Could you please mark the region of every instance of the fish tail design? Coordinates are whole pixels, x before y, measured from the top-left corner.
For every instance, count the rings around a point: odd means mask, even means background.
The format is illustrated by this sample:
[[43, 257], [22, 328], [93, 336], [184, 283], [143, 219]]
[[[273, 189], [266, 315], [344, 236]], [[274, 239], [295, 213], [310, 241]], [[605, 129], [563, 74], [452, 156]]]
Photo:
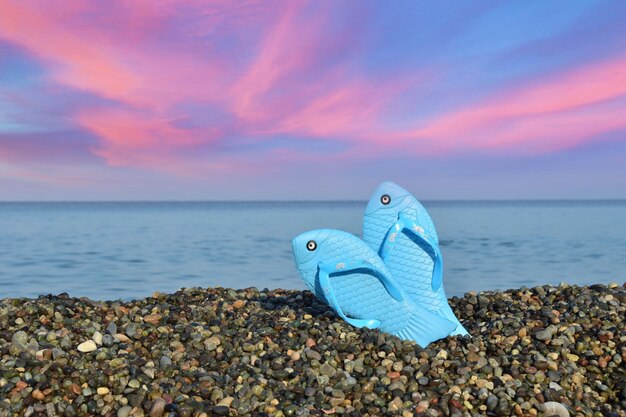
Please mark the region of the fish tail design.
[[403, 339], [416, 341], [420, 346], [425, 347], [432, 342], [446, 337], [458, 326], [449, 320], [416, 305], [411, 310], [412, 315], [403, 329], [397, 332], [398, 336]]
[[442, 317], [450, 321], [456, 325], [456, 328], [449, 334], [453, 336], [458, 335], [464, 336], [469, 334], [462, 324], [460, 322], [456, 316], [447, 301], [443, 303], [438, 311]]

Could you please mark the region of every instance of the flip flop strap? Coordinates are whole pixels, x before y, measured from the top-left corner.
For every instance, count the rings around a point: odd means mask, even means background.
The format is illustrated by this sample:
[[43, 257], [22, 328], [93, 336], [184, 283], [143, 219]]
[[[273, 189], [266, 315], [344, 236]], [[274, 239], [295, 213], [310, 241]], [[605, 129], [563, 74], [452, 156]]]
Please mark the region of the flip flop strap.
[[443, 262], [440, 250], [438, 245], [430, 240], [425, 233], [423, 228], [413, 219], [403, 213], [399, 213], [398, 220], [388, 231], [383, 242], [381, 253], [381, 257], [385, 262], [396, 244], [398, 234], [405, 232], [413, 236], [419, 241], [423, 243], [432, 250], [426, 252], [433, 261], [433, 271], [431, 281], [432, 291], [436, 291], [442, 286]]
[[341, 307], [334, 292], [330, 279], [330, 275], [340, 273], [347, 273], [354, 272], [365, 269], [373, 272], [390, 294], [395, 300], [401, 302], [403, 298], [400, 288], [393, 278], [383, 273], [369, 263], [339, 263], [332, 266], [326, 263], [321, 263], [318, 265], [319, 273], [319, 279], [320, 285], [326, 299], [332, 307], [343, 320], [356, 327], [367, 327], [373, 329], [380, 327], [382, 321], [375, 319], [356, 319], [347, 316]]

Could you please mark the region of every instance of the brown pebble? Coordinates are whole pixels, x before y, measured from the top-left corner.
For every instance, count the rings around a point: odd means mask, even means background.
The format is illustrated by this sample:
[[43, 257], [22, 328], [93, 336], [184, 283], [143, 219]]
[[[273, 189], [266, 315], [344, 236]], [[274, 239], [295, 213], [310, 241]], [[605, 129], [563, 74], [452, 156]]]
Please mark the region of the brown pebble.
[[50, 360], [52, 357], [51, 349], [44, 349], [36, 352], [36, 356], [35, 354], [36, 359], [41, 361], [44, 360]]
[[39, 389], [35, 389], [31, 394], [33, 398], [40, 401], [44, 399], [45, 397], [45, 396]]
[[237, 300], [233, 303], [233, 307], [237, 309], [242, 308], [245, 304], [246, 303], [242, 300]]
[[160, 398], [156, 398], [153, 403], [151, 408], [150, 409], [149, 416], [152, 417], [161, 417], [164, 413], [164, 409], [166, 405], [166, 401], [164, 399]]
[[162, 316], [159, 314], [149, 314], [143, 318], [145, 323], [146, 322], [152, 324], [157, 324], [161, 322]]
[[316, 343], [314, 339], [310, 338], [309, 337], [306, 341], [306, 345], [309, 349], [310, 348], [316, 345]]
[[131, 339], [127, 336], [125, 334], [117, 333], [119, 334], [115, 334], [114, 338], [123, 343], [126, 343], [130, 341]]
[[428, 401], [420, 401], [416, 407], [415, 410], [416, 413], [422, 413], [429, 409], [429, 405]]
[[463, 404], [462, 404], [458, 401], [454, 399], [450, 399], [449, 404], [450, 405], [458, 409], [458, 410], [462, 410], [463, 408]]

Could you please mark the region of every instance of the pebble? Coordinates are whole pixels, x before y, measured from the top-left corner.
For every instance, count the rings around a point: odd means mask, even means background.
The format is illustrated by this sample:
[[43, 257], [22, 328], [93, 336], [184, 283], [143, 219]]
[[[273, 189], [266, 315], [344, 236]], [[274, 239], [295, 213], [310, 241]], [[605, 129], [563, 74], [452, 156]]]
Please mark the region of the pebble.
[[219, 345], [221, 344], [221, 340], [217, 336], [213, 336], [213, 337], [208, 338], [204, 343], [206, 350], [211, 351], [212, 351], [216, 350]]
[[162, 315], [158, 314], [149, 314], [143, 318], [144, 322], [145, 322], [156, 325], [157, 324], [159, 324], [162, 318]]
[[164, 399], [160, 398], [156, 398], [153, 402], [153, 403], [150, 409], [149, 414], [150, 417], [162, 417], [165, 411], [166, 402]]
[[542, 330], [537, 332], [535, 335], [535, 337], [537, 340], [544, 341], [550, 340], [552, 338], [553, 334], [551, 331], [546, 329], [547, 330]]
[[[475, 293], [449, 300], [472, 337], [449, 337], [423, 347], [374, 330], [352, 328], [307, 291], [206, 288], [191, 288], [134, 301], [93, 301], [64, 295], [15, 300], [0, 299], [0, 417], [57, 415], [67, 417], [91, 415], [126, 417], [207, 417], [217, 415], [267, 415], [303, 417], [329, 414], [350, 416], [401, 415], [472, 417], [480, 415], [540, 417], [551, 401], [563, 405], [579, 415], [625, 417], [626, 395], [622, 372], [626, 357], [625, 336], [626, 286], [547, 286]], [[94, 351], [93, 358], [83, 355]]]
[[314, 350], [310, 349], [306, 349], [305, 348], [304, 353], [307, 359], [311, 360], [315, 360], [319, 361], [321, 360], [321, 356], [320, 353]]
[[77, 350], [81, 352], [86, 353], [96, 351], [97, 347], [96, 343], [92, 340], [88, 340], [78, 345]]
[[127, 417], [130, 415], [132, 408], [131, 406], [124, 406], [120, 408], [119, 408], [117, 412], [117, 417]]
[[172, 365], [172, 361], [169, 357], [164, 355], [164, 356], [161, 357], [159, 361], [161, 368], [166, 368]]
[[40, 401], [44, 399], [45, 397], [45, 396], [39, 389], [35, 389], [31, 394], [31, 396], [35, 399]]
[[230, 412], [230, 411], [229, 407], [220, 405], [213, 407], [212, 412], [212, 413], [218, 416], [228, 416]]
[[110, 322], [107, 326], [106, 329], [106, 333], [110, 335], [114, 335], [118, 333], [117, 326], [114, 322]]
[[103, 342], [103, 336], [100, 332], [96, 331], [92, 336], [92, 340], [94, 341], [97, 346], [102, 346]]

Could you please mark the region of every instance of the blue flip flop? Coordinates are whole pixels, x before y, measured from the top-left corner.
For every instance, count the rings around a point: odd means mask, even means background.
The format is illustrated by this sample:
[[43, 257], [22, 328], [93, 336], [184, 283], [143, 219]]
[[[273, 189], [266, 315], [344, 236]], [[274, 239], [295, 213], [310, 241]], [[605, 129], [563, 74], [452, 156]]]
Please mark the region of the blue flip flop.
[[355, 327], [377, 328], [384, 332], [393, 334], [403, 339], [413, 340], [424, 347], [433, 341], [446, 337], [455, 328], [456, 324], [415, 304], [403, 291], [381, 259], [367, 244], [355, 236], [338, 230], [323, 229], [306, 232], [293, 239], [292, 246], [297, 269], [308, 288], [321, 300], [325, 302], [344, 320]]
[[363, 226], [363, 239], [383, 260], [403, 290], [419, 305], [455, 323], [455, 328], [451, 335], [464, 335], [469, 334], [456, 317], [448, 304], [443, 285], [443, 263], [437, 235], [434, 224], [429, 214], [416, 198], [403, 188], [391, 182], [385, 182], [376, 189], [367, 206]]

